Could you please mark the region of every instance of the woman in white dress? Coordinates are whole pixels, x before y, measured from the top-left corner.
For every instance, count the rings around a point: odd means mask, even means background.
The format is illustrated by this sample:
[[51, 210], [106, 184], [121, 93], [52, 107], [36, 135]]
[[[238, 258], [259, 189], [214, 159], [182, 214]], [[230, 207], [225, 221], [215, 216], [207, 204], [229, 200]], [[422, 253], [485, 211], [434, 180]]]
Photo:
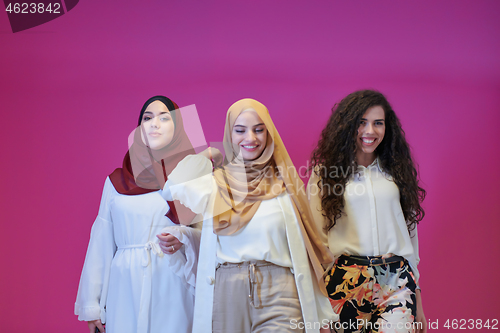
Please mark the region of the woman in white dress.
[[190, 155], [180, 162], [170, 175], [162, 193], [166, 200], [176, 199], [204, 218], [198, 272], [193, 332], [241, 333], [252, 332], [318, 332], [332, 320], [336, 319], [328, 300], [322, 276], [323, 272], [321, 264], [331, 262], [332, 258], [328, 250], [322, 243], [311, 217], [304, 186], [293, 165], [265, 106], [253, 99], [242, 99], [228, 109], [224, 135], [225, 165], [212, 171], [211, 155], [219, 155], [212, 149], [198, 155]]
[[[194, 302], [194, 290], [196, 267], [196, 254], [199, 237], [194, 229], [178, 226], [178, 218], [173, 202], [165, 202], [161, 194], [166, 177], [182, 158], [194, 151], [183, 127], [182, 118], [176, 104], [164, 96], [154, 96], [144, 104], [139, 119], [139, 127], [133, 132], [134, 141], [124, 159], [122, 168], [118, 168], [106, 179], [98, 215], [92, 227], [91, 236], [81, 276], [75, 308], [79, 320], [87, 321], [90, 333], [106, 331], [110, 333], [191, 333]], [[177, 242], [166, 249], [167, 255], [163, 255], [156, 236], [162, 233], [164, 237], [171, 233], [187, 245]]]
[[345, 332], [425, 332], [427, 325], [423, 311], [419, 285], [419, 273], [417, 266], [419, 262], [417, 224], [425, 216], [421, 204], [426, 192], [420, 187], [415, 166], [399, 120], [385, 97], [377, 91], [364, 90], [352, 93], [336, 105], [313, 154], [314, 172], [309, 181], [308, 189], [311, 202], [311, 210], [321, 228], [325, 229], [324, 239], [337, 260], [326, 276], [327, 288], [334, 310], [341, 316], [336, 328], [343, 328]]

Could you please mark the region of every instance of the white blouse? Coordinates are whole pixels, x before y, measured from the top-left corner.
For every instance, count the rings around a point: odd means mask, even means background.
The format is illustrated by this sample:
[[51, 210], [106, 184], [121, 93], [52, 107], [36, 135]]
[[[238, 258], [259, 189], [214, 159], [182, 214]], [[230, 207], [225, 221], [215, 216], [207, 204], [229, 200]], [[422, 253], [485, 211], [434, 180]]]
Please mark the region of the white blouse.
[[[203, 214], [203, 226], [198, 264], [198, 275], [196, 281], [196, 298], [194, 314], [193, 332], [200, 333], [211, 333], [215, 279], [215, 269], [218, 262], [217, 255], [218, 239], [222, 238], [213, 233], [213, 224], [214, 208], [217, 186], [212, 173], [212, 164], [208, 158], [197, 155], [187, 155], [177, 166], [169, 176], [162, 193], [163, 198], [167, 200], [178, 200], [197, 214]], [[279, 206], [274, 206], [275, 199], [263, 201], [253, 218], [236, 236], [247, 237], [252, 241], [245, 241], [245, 246], [250, 247], [253, 253], [262, 246], [261, 239], [256, 239], [251, 234], [254, 226], [259, 230], [259, 238], [266, 232], [264, 228], [276, 228], [266, 241], [271, 248], [271, 252], [277, 251], [281, 257], [290, 256], [303, 316], [305, 322], [312, 326], [306, 326], [306, 333], [318, 333], [319, 329], [312, 324], [319, 322], [335, 321], [339, 318], [333, 311], [328, 298], [322, 294], [308, 260], [308, 256], [298, 220], [296, 216], [290, 196], [285, 192], [275, 198]], [[275, 209], [279, 209], [284, 218], [284, 229], [278, 218], [270, 226], [260, 226], [265, 224], [267, 220], [258, 218], [262, 214], [275, 215]], [[271, 243], [277, 239], [285, 241], [288, 250], [284, 252], [281, 245]], [[238, 248], [234, 252], [242, 254], [242, 242], [238, 242]], [[224, 255], [228, 255], [225, 244], [230, 245], [223, 241]], [[234, 235], [224, 236], [230, 241]], [[271, 206], [265, 205], [267, 201]]]
[[[336, 258], [342, 254], [366, 256], [376, 256], [390, 253], [401, 256], [407, 259], [418, 282], [419, 274], [417, 268], [419, 262], [418, 249], [418, 238], [417, 227], [409, 233], [400, 203], [399, 189], [393, 181], [391, 176], [383, 171], [378, 158], [368, 167], [359, 166], [357, 171], [346, 184], [344, 195], [345, 203], [342, 215], [336, 222], [335, 226], [328, 231], [328, 235], [324, 234], [323, 240], [329, 247]], [[321, 198], [317, 184], [319, 178], [314, 172], [308, 182], [308, 195], [313, 215], [319, 229], [323, 230], [327, 219], [322, 215]], [[335, 193], [341, 193], [341, 189], [337, 188]]]
[[277, 198], [262, 201], [255, 214], [248, 224], [234, 234], [227, 236], [218, 235], [217, 248], [217, 259], [220, 264], [225, 262], [236, 263], [252, 260], [264, 260], [283, 267], [292, 267], [292, 263], [286, 235], [286, 227], [285, 220], [282, 209]]

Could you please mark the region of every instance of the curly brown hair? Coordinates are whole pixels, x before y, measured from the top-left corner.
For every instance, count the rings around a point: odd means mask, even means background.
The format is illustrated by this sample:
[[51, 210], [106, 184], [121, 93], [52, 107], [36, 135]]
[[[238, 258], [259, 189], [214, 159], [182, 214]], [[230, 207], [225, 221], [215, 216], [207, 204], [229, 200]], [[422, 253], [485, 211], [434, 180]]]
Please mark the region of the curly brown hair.
[[[381, 161], [381, 165], [385, 172], [391, 175], [400, 192], [400, 203], [406, 222], [408, 230], [413, 230], [425, 214], [421, 204], [425, 197], [426, 191], [420, 187], [416, 168], [412, 158], [409, 146], [399, 120], [386, 98], [379, 92], [371, 90], [362, 90], [350, 94], [333, 107], [332, 114], [323, 130], [319, 141], [311, 156], [313, 168], [320, 179], [317, 184], [321, 191], [321, 202], [324, 213], [328, 220], [325, 230], [330, 230], [341, 216], [345, 202], [343, 192], [339, 193], [327, 189], [345, 188], [347, 182], [357, 168], [356, 158], [356, 135], [362, 117], [369, 108], [375, 106], [381, 106], [385, 112], [385, 134], [384, 138], [375, 151]], [[328, 170], [334, 168], [343, 172], [323, 172], [320, 170]]]

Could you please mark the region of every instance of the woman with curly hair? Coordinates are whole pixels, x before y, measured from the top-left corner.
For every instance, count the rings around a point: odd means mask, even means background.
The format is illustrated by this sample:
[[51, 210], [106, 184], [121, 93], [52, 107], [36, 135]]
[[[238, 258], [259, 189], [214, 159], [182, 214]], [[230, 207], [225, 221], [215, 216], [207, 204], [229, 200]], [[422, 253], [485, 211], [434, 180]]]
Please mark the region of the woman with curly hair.
[[335, 328], [343, 328], [344, 332], [363, 331], [426, 332], [427, 326], [422, 307], [417, 266], [419, 261], [417, 225], [425, 215], [421, 203], [427, 193], [419, 185], [416, 168], [400, 122], [391, 106], [383, 95], [376, 91], [365, 90], [352, 93], [333, 108], [333, 112], [312, 155], [314, 170], [308, 184], [308, 193], [312, 212], [324, 231], [323, 240], [329, 247], [336, 259], [333, 265], [325, 274], [325, 281], [334, 311], [340, 315], [340, 321], [335, 324]]

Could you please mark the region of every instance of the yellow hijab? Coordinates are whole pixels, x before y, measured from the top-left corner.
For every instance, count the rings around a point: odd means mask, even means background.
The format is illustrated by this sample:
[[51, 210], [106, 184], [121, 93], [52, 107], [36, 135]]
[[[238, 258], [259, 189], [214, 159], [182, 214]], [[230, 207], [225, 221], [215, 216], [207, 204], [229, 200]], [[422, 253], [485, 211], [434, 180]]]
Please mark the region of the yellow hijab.
[[[217, 196], [215, 202], [214, 233], [220, 235], [230, 235], [242, 228], [251, 220], [262, 201], [271, 199], [276, 197], [285, 191], [290, 195], [303, 237], [310, 262], [314, 270], [323, 294], [327, 295], [325, 286], [322, 278], [323, 270], [321, 263], [330, 263], [334, 259], [327, 247], [321, 241], [318, 231], [313, 220], [306, 194], [304, 185], [297, 172], [273, 123], [266, 107], [258, 101], [251, 99], [243, 99], [233, 104], [227, 112], [223, 143], [226, 156], [226, 162], [224, 166], [215, 170], [214, 175], [218, 188]], [[235, 151], [232, 143], [231, 134], [236, 120], [241, 113], [247, 111], [256, 112], [266, 126], [268, 132], [266, 146], [261, 156], [251, 161], [243, 161], [238, 155], [240, 151]]]

